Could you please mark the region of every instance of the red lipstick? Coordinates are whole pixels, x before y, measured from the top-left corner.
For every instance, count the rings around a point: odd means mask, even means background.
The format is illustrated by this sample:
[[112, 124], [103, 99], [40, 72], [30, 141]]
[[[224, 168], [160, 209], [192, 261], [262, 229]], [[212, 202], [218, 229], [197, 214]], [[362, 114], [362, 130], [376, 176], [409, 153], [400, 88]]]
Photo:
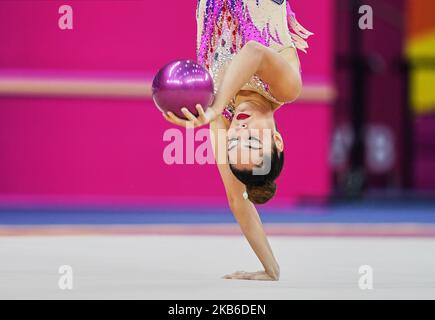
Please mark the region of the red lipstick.
[[237, 120], [245, 120], [249, 118], [250, 116], [250, 115], [243, 113], [241, 113], [237, 115]]

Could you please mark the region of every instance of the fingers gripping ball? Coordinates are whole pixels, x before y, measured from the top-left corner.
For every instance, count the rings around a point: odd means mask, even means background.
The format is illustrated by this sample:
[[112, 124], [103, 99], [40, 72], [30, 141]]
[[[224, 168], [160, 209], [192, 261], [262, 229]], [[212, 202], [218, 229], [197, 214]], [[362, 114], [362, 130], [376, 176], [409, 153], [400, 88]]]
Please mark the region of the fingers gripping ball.
[[195, 62], [190, 60], [180, 60], [168, 64], [161, 69], [154, 78], [152, 88], [153, 99], [157, 107], [163, 112], [171, 112], [180, 118], [187, 120], [181, 109], [186, 107], [193, 115], [198, 116], [198, 112], [195, 105], [199, 104], [203, 106], [204, 111], [213, 103], [214, 97], [214, 86], [212, 78], [207, 70]]

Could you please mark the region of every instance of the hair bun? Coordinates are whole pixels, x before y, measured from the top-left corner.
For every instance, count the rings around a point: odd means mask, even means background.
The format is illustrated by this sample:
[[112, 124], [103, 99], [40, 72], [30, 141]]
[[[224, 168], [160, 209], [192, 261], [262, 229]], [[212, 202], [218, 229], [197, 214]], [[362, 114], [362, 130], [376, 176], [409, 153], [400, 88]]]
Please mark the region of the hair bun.
[[264, 204], [274, 197], [275, 193], [276, 193], [277, 187], [276, 183], [272, 181], [268, 181], [264, 184], [259, 186], [251, 185], [247, 185], [247, 191], [249, 200], [255, 204]]

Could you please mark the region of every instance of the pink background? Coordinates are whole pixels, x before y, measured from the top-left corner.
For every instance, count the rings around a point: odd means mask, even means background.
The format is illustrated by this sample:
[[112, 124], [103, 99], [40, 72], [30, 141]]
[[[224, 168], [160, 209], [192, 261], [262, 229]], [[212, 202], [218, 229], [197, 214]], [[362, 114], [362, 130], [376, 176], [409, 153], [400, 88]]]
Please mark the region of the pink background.
[[[138, 100], [7, 97], [0, 97], [0, 202], [4, 204], [44, 203], [89, 204], [140, 204], [209, 202], [224, 203], [224, 191], [215, 166], [184, 165], [170, 166], [163, 163], [162, 155], [165, 144], [162, 139], [164, 130], [170, 127], [156, 110], [151, 101]], [[142, 1], [67, 1], [74, 8], [74, 30], [63, 31], [58, 28], [58, 9], [65, 1], [2, 1], [0, 3], [0, 78], [11, 74], [24, 76], [33, 75], [73, 77], [94, 75], [123, 79], [137, 78], [150, 79], [159, 67], [172, 60], [183, 58], [195, 58], [196, 32], [195, 10], [196, 0]], [[296, 104], [283, 107], [276, 116], [286, 143], [286, 167], [279, 181], [279, 194], [274, 204], [288, 204], [303, 197], [324, 197], [330, 193], [330, 172], [327, 161], [331, 121], [331, 107], [324, 104]], [[316, 34], [311, 41], [308, 55], [301, 54], [304, 83], [331, 83], [333, 77], [332, 68], [332, 0], [316, 0], [316, 10], [312, 10], [312, 3], [294, 0], [292, 4], [301, 22]]]

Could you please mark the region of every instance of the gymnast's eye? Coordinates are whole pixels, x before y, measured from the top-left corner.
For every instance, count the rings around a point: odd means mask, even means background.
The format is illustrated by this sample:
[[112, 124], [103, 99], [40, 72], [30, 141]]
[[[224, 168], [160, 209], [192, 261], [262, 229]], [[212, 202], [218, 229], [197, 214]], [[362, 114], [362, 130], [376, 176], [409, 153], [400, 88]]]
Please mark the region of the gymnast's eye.
[[237, 146], [238, 142], [238, 139], [234, 138], [236, 139], [230, 139], [228, 142], [228, 151], [232, 150], [233, 149]]
[[249, 148], [258, 150], [262, 148], [262, 144], [260, 140], [252, 136], [248, 138], [248, 143], [247, 145]]

